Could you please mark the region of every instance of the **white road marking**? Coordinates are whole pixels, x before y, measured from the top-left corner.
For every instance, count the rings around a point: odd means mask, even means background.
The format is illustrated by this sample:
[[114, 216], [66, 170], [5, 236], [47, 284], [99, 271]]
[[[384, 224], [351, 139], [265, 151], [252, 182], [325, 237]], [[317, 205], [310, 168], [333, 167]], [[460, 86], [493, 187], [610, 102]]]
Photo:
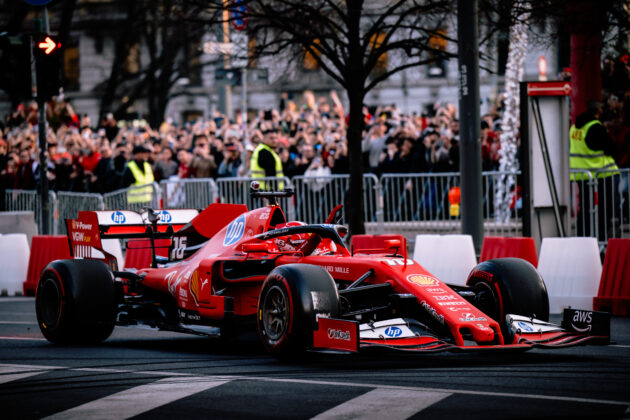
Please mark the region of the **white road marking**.
[[33, 297], [0, 297], [0, 304], [2, 303], [6, 303], [25, 302], [33, 301], [36, 299]]
[[184, 378], [166, 378], [152, 383], [139, 386], [104, 397], [53, 415], [45, 418], [50, 419], [123, 419], [129, 418], [189, 396], [223, 384], [229, 382], [211, 377], [188, 377]]
[[59, 369], [59, 367], [44, 366], [22, 365], [10, 365], [0, 364], [0, 384], [10, 382], [29, 377], [41, 374], [54, 369]]
[[321, 413], [312, 419], [317, 420], [342, 419], [351, 419], [358, 418], [372, 420], [378, 420], [386, 418], [388, 420], [406, 419], [430, 406], [451, 395], [450, 393], [432, 392], [421, 392], [413, 390], [397, 390], [378, 388], [364, 394]]
[[0, 321], [0, 325], [38, 325], [37, 322], [19, 321]]
[[263, 377], [247, 377], [230, 377], [234, 380], [240, 379], [247, 380], [254, 380], [289, 383], [301, 383], [315, 385], [340, 386], [353, 387], [379, 388], [397, 390], [413, 390], [421, 392], [434, 392], [454, 394], [490, 396], [516, 398], [538, 399], [560, 401], [617, 405], [629, 405], [630, 401], [621, 401], [586, 398], [549, 395], [529, 394], [498, 392], [463, 390], [457, 389], [435, 388], [413, 387], [364, 383], [348, 382], [326, 381], [294, 379]]
[[[146, 375], [165, 376], [192, 376], [188, 373], [175, 372], [153, 371], [133, 371], [134, 374]], [[71, 370], [80, 371], [90, 372], [109, 373], [131, 373], [131, 371], [127, 370], [114, 369], [108, 368], [74, 368]]]
[[37, 341], [48, 341], [44, 338], [30, 337], [23, 337], [5, 336], [0, 336], [0, 340], [18, 340]]
[[607, 347], [613, 347], [626, 348], [630, 348], [630, 345], [610, 345]]
[[630, 405], [630, 400], [624, 401], [551, 395], [481, 391], [441, 388], [415, 387], [354, 382], [331, 381], [300, 379], [231, 375], [196, 376], [192, 374], [169, 372], [125, 370], [111, 369], [58, 367], [18, 365], [0, 365], [0, 366], [19, 367], [24, 370], [28, 368], [44, 370], [49, 369], [88, 370], [117, 373], [130, 373], [135, 374], [179, 376], [179, 378], [169, 378], [174, 381], [178, 380], [187, 381], [201, 378], [206, 381], [220, 381], [225, 382], [241, 380], [304, 384], [349, 387], [411, 391], [427, 393], [456, 394], [534, 399], [613, 405]]

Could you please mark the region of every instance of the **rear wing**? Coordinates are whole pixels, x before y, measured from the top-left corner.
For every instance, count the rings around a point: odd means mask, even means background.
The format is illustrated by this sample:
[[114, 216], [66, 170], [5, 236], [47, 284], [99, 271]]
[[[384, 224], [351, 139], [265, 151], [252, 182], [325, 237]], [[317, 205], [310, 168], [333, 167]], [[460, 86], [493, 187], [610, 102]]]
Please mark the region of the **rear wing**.
[[80, 211], [77, 219], [66, 219], [66, 225], [71, 255], [75, 258], [86, 258], [102, 260], [115, 270], [117, 270], [116, 258], [102, 248], [102, 239], [171, 239], [173, 234], [181, 229], [189, 223], [200, 213], [196, 209], [178, 209], [176, 210], [161, 210], [154, 212], [157, 218], [153, 223], [149, 220], [151, 210], [140, 213], [128, 210], [122, 211]]

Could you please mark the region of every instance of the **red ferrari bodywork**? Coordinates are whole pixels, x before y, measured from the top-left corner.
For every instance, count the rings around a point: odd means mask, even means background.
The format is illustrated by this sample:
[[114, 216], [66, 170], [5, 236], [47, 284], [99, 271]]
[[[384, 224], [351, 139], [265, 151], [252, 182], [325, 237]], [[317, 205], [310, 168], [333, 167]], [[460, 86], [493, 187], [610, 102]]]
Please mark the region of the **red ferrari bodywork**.
[[[281, 236], [283, 229], [290, 233], [282, 210], [274, 205], [248, 211], [244, 205], [212, 204], [200, 213], [194, 210], [161, 210], [158, 219], [153, 225], [156, 238], [170, 237], [169, 262], [136, 272], [143, 286], [176, 301], [181, 325], [219, 325], [227, 319], [256, 317], [260, 290], [267, 276], [273, 268], [288, 264], [310, 264], [323, 267], [342, 289], [370, 271], [364, 285], [389, 283], [394, 293], [403, 296], [413, 295], [425, 314], [449, 332], [447, 337], [424, 332], [405, 319], [395, 320], [382, 326], [362, 324], [352, 319], [319, 318], [318, 327], [313, 333], [313, 349], [355, 351], [362, 348], [389, 347], [402, 350], [431, 352], [449, 350], [524, 349], [535, 347], [560, 347], [582, 343], [595, 337], [547, 327], [528, 331], [518, 328], [508, 342], [497, 322], [406, 255], [406, 250], [387, 249], [351, 254], [346, 248], [330, 239], [322, 239], [314, 250], [305, 255], [303, 245], [312, 234], [304, 234]], [[152, 223], [138, 213], [105, 211], [101, 212], [81, 212], [77, 220], [67, 220], [69, 241], [75, 257], [99, 258], [112, 266], [114, 258], [102, 249], [101, 238], [147, 238]], [[191, 247], [189, 232], [202, 239]], [[320, 225], [333, 229], [334, 225]], [[191, 255], [178, 259], [192, 251]]]

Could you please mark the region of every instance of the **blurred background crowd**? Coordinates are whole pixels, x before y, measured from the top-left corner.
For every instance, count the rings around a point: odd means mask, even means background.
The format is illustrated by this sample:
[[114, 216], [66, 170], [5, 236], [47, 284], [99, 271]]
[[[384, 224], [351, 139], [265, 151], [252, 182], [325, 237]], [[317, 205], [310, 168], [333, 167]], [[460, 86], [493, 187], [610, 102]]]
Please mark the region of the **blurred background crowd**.
[[[194, 121], [179, 126], [167, 120], [158, 127], [151, 127], [144, 120], [118, 121], [110, 113], [101, 121], [92, 121], [73, 107], [71, 100], [61, 96], [50, 100], [46, 110], [49, 127], [46, 134], [50, 185], [52, 190], [105, 193], [129, 186], [135, 181], [127, 165], [131, 160], [150, 162], [155, 180], [195, 178], [245, 177], [250, 176], [250, 157], [256, 146], [270, 129], [278, 132], [275, 150], [282, 161], [284, 176], [345, 174], [349, 172], [348, 149], [346, 138], [347, 113], [335, 92], [319, 97], [308, 91], [299, 98], [290, 99], [285, 93], [276, 107], [262, 110], [250, 117], [244, 133], [240, 112], [233, 122], [217, 112], [211, 119]], [[459, 172], [459, 123], [455, 104], [439, 102], [420, 113], [403, 114], [395, 105], [364, 107], [365, 126], [362, 143], [364, 171], [375, 174], [392, 173]], [[38, 112], [36, 102], [20, 105], [0, 124], [0, 184], [3, 189], [36, 189], [39, 181]], [[603, 61], [604, 114], [603, 121], [616, 145], [615, 159], [620, 167], [630, 167], [630, 64], [627, 55], [614, 60], [608, 57]], [[485, 172], [499, 168], [502, 104], [501, 96], [482, 117], [481, 126], [482, 165]]]

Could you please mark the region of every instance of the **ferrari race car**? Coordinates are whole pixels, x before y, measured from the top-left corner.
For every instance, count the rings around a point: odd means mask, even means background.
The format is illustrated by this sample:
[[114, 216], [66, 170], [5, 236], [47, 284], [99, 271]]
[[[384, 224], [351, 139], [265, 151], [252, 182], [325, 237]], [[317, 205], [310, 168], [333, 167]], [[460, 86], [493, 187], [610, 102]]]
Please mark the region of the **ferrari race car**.
[[[546, 348], [555, 348], [590, 343], [609, 343], [609, 314], [583, 310], [566, 309], [562, 326], [549, 323], [549, 304], [545, 284], [535, 268], [525, 260], [506, 258], [482, 262], [470, 274], [465, 287], [445, 284], [410, 258], [399, 240], [387, 240], [383, 249], [349, 250], [343, 241], [348, 229], [334, 223], [339, 206], [332, 211], [325, 224], [289, 223], [275, 199], [292, 195], [292, 191], [262, 192], [253, 189], [252, 195], [270, 200], [268, 205], [250, 211], [243, 205], [213, 203], [204, 210], [84, 211], [74, 220], [66, 220], [69, 243], [74, 259], [52, 261], [43, 271], [36, 291], [36, 313], [42, 334], [54, 344], [93, 343], [105, 340], [116, 326], [140, 326], [205, 335], [233, 335], [255, 325], [264, 347], [276, 357], [288, 357], [302, 351], [355, 352], [368, 348], [379, 347], [418, 352]], [[114, 257], [103, 249], [102, 240], [110, 238], [150, 241], [152, 258], [152, 267], [135, 271], [119, 271]], [[159, 256], [159, 243], [168, 242], [168, 257]]]

